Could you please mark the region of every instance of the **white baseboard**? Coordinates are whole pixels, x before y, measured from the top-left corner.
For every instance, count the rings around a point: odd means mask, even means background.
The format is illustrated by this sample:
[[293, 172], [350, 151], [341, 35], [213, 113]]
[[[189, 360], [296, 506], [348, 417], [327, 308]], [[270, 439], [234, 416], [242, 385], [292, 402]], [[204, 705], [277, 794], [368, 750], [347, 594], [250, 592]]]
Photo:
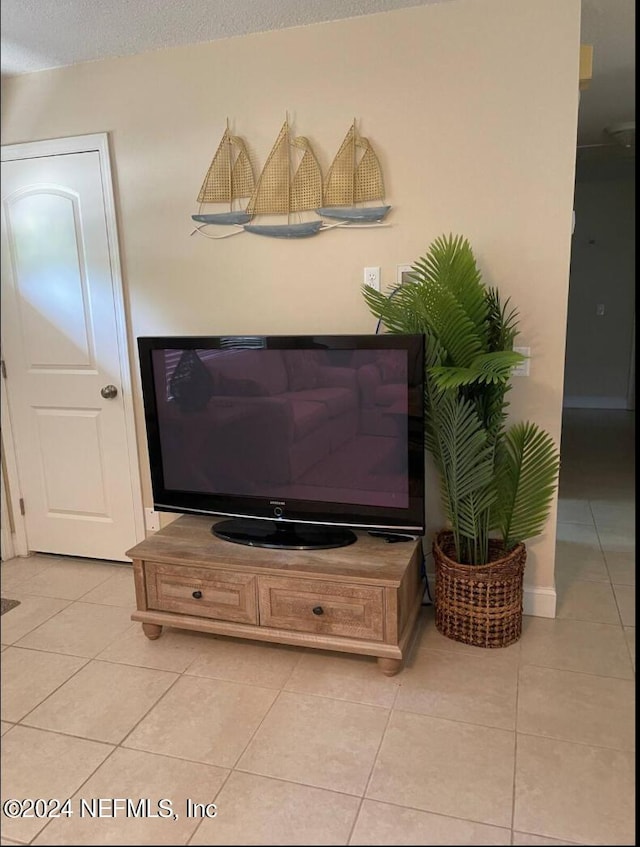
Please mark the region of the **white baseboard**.
[[555, 618], [556, 614], [556, 601], [557, 597], [555, 588], [528, 587], [525, 584], [523, 592], [523, 611], [525, 615], [549, 618]]
[[595, 396], [567, 396], [563, 398], [563, 408], [596, 409], [619, 409], [626, 410], [628, 407], [628, 397]]

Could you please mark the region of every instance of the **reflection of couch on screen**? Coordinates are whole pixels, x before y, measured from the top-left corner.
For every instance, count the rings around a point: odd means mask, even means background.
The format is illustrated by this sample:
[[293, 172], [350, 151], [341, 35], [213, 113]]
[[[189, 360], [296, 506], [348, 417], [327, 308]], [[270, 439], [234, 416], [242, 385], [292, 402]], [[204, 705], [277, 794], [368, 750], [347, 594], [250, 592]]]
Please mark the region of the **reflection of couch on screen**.
[[357, 434], [359, 422], [359, 391], [355, 368], [332, 366], [325, 351], [287, 350], [198, 351], [198, 356], [206, 371], [194, 378], [199, 398], [204, 400], [195, 411], [183, 397], [182, 407], [171, 394], [171, 388], [162, 392], [164, 399], [162, 412], [176, 434], [175, 443], [183, 442], [187, 432], [188, 454], [164, 469], [167, 485], [172, 488], [171, 472], [183, 488], [187, 476], [196, 475], [200, 481], [194, 488], [209, 488], [212, 481], [233, 491], [235, 478], [243, 492], [248, 493], [248, 481], [282, 483], [292, 481]]
[[359, 350], [354, 352], [352, 362], [357, 371], [357, 376], [360, 392], [360, 432], [369, 435], [397, 436], [400, 419], [404, 427], [408, 400], [407, 385], [407, 365], [405, 352], [392, 350], [378, 351]]
[[225, 491], [229, 493], [262, 494], [292, 484], [362, 488], [379, 487], [381, 480], [366, 479], [368, 474], [406, 474], [407, 361], [405, 351], [357, 351], [220, 349], [191, 351], [157, 351], [165, 366], [156, 369], [158, 411], [165, 425], [161, 427], [166, 487], [187, 490]]

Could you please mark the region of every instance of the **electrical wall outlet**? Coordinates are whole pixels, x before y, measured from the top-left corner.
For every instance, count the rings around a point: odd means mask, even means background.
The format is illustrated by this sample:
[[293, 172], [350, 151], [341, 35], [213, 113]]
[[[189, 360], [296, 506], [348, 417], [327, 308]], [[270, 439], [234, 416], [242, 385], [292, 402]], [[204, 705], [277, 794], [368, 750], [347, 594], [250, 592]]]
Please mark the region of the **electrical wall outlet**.
[[527, 357], [525, 361], [513, 367], [511, 372], [512, 376], [530, 376], [530, 347], [515, 347], [514, 345], [513, 351]]
[[600, 303], [596, 305], [596, 315], [599, 316], [604, 316], [605, 314], [605, 304]]
[[157, 532], [160, 528], [160, 516], [158, 512], [151, 508], [145, 508], [145, 522], [146, 530], [150, 532]]
[[364, 267], [364, 284], [372, 287], [380, 291], [380, 267]]

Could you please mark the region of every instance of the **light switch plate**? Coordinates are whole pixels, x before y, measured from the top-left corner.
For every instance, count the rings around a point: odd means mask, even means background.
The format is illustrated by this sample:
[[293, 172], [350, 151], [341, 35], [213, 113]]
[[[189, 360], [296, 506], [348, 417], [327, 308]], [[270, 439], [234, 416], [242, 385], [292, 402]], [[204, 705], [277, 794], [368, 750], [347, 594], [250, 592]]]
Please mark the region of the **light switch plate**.
[[401, 264], [396, 266], [397, 268], [397, 276], [396, 283], [399, 285], [407, 281], [408, 274], [411, 274], [413, 267], [411, 264]]
[[527, 357], [525, 361], [518, 365], [513, 367], [511, 372], [513, 376], [530, 376], [530, 347], [513, 347], [514, 352], [519, 353]]

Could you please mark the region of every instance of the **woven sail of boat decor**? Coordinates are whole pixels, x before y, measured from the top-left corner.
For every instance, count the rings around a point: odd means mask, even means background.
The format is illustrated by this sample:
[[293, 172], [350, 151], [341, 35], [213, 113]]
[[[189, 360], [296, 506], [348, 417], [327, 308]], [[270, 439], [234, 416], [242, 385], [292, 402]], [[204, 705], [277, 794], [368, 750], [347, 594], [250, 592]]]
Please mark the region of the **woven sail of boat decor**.
[[292, 181], [290, 196], [290, 210], [294, 212], [315, 209], [322, 203], [322, 176], [320, 167], [308, 139], [302, 136], [297, 136], [293, 143], [295, 147], [304, 150], [304, 155]]
[[285, 121], [271, 151], [247, 206], [247, 212], [251, 214], [286, 214], [289, 210], [289, 182], [290, 176], [289, 153], [289, 129], [287, 121]]
[[356, 146], [364, 149], [364, 155], [356, 167], [354, 181], [354, 202], [361, 202], [369, 200], [378, 200], [384, 198], [384, 187], [381, 168], [377, 157], [367, 138], [359, 137], [356, 141]]
[[[197, 199], [199, 203], [231, 202], [233, 199], [250, 196], [254, 189], [254, 178], [250, 162], [244, 142], [240, 137], [231, 135], [226, 128], [206, 175]], [[238, 151], [234, 162], [234, 151]]]

